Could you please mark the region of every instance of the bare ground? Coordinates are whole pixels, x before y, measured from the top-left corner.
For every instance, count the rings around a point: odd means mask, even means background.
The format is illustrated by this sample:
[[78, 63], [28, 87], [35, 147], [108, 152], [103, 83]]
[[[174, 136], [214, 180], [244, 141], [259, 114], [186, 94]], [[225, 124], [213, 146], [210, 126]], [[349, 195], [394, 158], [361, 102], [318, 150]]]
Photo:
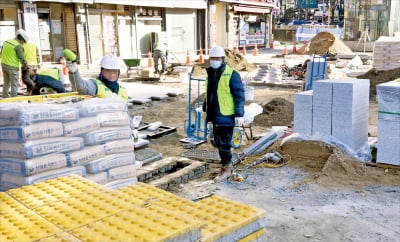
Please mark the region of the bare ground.
[[[170, 191], [182, 197], [193, 199], [213, 193], [267, 210], [267, 232], [269, 241], [398, 241], [400, 234], [400, 168], [384, 168], [371, 166], [347, 155], [343, 150], [318, 141], [303, 141], [293, 140], [280, 145], [281, 139], [268, 149], [275, 149], [288, 157], [290, 162], [279, 168], [250, 167], [239, 163], [235, 170], [246, 178], [242, 183], [228, 182], [217, 184], [211, 183], [212, 173], [217, 164], [211, 163], [210, 170], [201, 177], [184, 184], [171, 188]], [[150, 104], [135, 106], [132, 110], [133, 115], [142, 115], [145, 122], [161, 121], [166, 126], [177, 127], [177, 133], [151, 141], [150, 146], [162, 153], [163, 157], [178, 156], [185, 150], [179, 140], [186, 137], [183, 126], [184, 121], [187, 117], [187, 83], [159, 83], [165, 85], [184, 88], [186, 95]], [[264, 113], [256, 117], [253, 126], [253, 134], [259, 134], [265, 132], [273, 125], [291, 126], [293, 118], [293, 95], [300, 90], [256, 88], [254, 101], [263, 106]], [[377, 103], [373, 99], [370, 103], [370, 135], [377, 136]], [[239, 153], [254, 141], [243, 140], [241, 147], [233, 152]], [[214, 150], [210, 143], [199, 145], [198, 149]]]

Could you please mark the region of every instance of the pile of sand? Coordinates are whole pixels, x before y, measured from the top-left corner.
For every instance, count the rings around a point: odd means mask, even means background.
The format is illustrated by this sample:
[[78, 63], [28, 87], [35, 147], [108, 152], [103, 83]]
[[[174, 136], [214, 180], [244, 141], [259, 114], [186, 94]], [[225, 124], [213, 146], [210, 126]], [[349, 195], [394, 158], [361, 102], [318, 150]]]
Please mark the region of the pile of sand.
[[358, 79], [369, 79], [370, 81], [370, 97], [371, 99], [376, 96], [376, 85], [390, 81], [395, 80], [395, 79], [400, 77], [400, 68], [395, 68], [397, 69], [387, 70], [383, 70], [379, 71], [375, 69], [370, 70], [364, 74], [357, 76]]
[[256, 116], [253, 123], [256, 125], [267, 127], [276, 126], [292, 126], [292, 122], [294, 118], [294, 103], [290, 102], [283, 98], [275, 98], [263, 106], [263, 113]]
[[352, 53], [351, 49], [344, 44], [341, 40], [336, 38], [335, 35], [329, 32], [320, 32], [315, 36], [307, 43], [300, 48], [297, 52], [299, 54], [324, 54], [328, 52], [334, 54], [345, 54]]

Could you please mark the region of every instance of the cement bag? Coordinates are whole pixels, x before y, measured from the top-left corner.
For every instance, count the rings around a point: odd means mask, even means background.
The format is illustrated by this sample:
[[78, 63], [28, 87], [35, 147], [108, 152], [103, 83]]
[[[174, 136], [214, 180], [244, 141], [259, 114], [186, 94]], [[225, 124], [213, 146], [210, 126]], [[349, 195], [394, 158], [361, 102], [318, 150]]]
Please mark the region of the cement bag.
[[104, 144], [105, 153], [108, 155], [111, 154], [119, 153], [134, 152], [134, 143], [133, 139], [125, 139], [123, 140], [111, 141]]
[[132, 132], [130, 127], [118, 127], [110, 128], [112, 127], [108, 128], [102, 128], [98, 130], [92, 131], [84, 135], [85, 143], [87, 145], [103, 144], [108, 141], [110, 141], [122, 139], [131, 139], [132, 137]]
[[50, 138], [28, 141], [21, 143], [16, 143], [0, 141], [0, 157], [12, 157], [22, 159], [31, 158], [48, 154], [54, 153], [65, 152], [82, 149], [84, 146], [84, 142], [82, 138], [78, 137], [61, 137], [57, 138]]
[[4, 126], [17, 125], [19, 118], [18, 120], [19, 114], [19, 110], [22, 106], [22, 104], [18, 103], [0, 103], [0, 126]]
[[254, 121], [254, 117], [262, 113], [263, 111], [263, 110], [262, 106], [256, 103], [252, 103], [249, 105], [245, 105], [244, 108], [244, 123], [250, 124], [251, 123]]
[[102, 158], [92, 161], [91, 161], [85, 165], [87, 173], [96, 173], [107, 170], [108, 169], [121, 166], [133, 164], [135, 163], [135, 157], [134, 153], [119, 153], [121, 154], [116, 154], [108, 155]]
[[9, 173], [2, 173], [0, 176], [0, 186], [6, 188], [15, 188], [36, 183], [36, 182], [45, 181], [45, 180], [57, 178], [62, 176], [66, 176], [74, 174], [84, 177], [86, 176], [86, 172], [84, 166], [77, 166], [72, 168], [70, 167], [62, 168], [44, 172], [29, 176], [22, 176]]
[[76, 104], [79, 109], [79, 111], [80, 115], [85, 117], [90, 116], [95, 116], [101, 113], [105, 113], [110, 112], [112, 113], [117, 112], [127, 112], [127, 103], [121, 100], [121, 99], [117, 97], [115, 98], [94, 98], [82, 101]]
[[94, 146], [88, 146], [81, 150], [76, 151], [67, 153], [68, 166], [73, 166], [82, 165], [87, 163], [91, 161], [99, 159], [105, 156], [105, 150], [103, 145], [98, 145]]
[[57, 154], [53, 154], [34, 158], [25, 160], [23, 160], [12, 158], [0, 158], [0, 173], [5, 172], [19, 175], [23, 176], [27, 176], [54, 169], [66, 167], [67, 165], [67, 159], [65, 155], [61, 153]]
[[137, 173], [137, 169], [141, 167], [141, 165], [139, 164], [130, 164], [132, 165], [127, 165], [109, 169], [107, 172], [108, 174], [108, 181], [112, 181], [122, 179], [134, 177], [136, 177]]
[[113, 113], [104, 113], [98, 114], [97, 118], [99, 119], [100, 125], [101, 127], [118, 126], [129, 126], [131, 125], [129, 116], [127, 112], [117, 112]]
[[98, 119], [96, 118], [98, 117], [89, 117], [85, 118], [82, 118], [77, 121], [70, 122], [66, 123], [63, 124], [64, 134], [66, 136], [78, 136], [94, 130], [96, 130], [100, 128], [100, 124]]
[[85, 178], [93, 182], [103, 185], [107, 183], [108, 183], [108, 176], [107, 172], [101, 172], [93, 174], [87, 174]]
[[138, 182], [137, 178], [135, 177], [131, 177], [133, 178], [129, 178], [117, 180], [110, 182], [104, 185], [106, 187], [110, 189], [116, 190], [117, 189], [131, 185], [137, 184]]
[[21, 108], [20, 107], [18, 121], [15, 125], [25, 125], [39, 122], [48, 121], [58, 121], [63, 122], [74, 121], [79, 119], [79, 110], [76, 109], [67, 105], [55, 104], [28, 104]]
[[38, 139], [46, 138], [63, 136], [63, 126], [61, 122], [42, 122], [40, 123], [32, 124], [28, 126], [14, 126], [0, 127], [0, 140], [15, 142], [16, 141], [22, 141]]

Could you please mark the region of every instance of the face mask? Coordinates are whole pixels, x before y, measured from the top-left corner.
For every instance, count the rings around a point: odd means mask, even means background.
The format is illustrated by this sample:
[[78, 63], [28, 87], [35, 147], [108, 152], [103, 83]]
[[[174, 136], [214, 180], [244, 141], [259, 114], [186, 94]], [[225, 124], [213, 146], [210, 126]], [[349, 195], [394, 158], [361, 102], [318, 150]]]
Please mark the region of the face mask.
[[210, 61], [210, 66], [214, 69], [218, 69], [221, 65], [221, 61], [211, 60]]

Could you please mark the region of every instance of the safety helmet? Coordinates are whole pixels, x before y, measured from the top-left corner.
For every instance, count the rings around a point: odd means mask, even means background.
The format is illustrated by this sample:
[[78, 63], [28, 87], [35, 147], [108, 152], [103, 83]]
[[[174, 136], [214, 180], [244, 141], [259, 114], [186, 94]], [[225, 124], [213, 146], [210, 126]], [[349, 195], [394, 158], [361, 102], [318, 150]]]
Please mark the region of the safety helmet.
[[101, 60], [101, 67], [105, 69], [118, 70], [122, 67], [120, 59], [116, 57], [117, 56], [110, 54], [106, 54]]
[[223, 48], [219, 46], [215, 46], [210, 50], [209, 55], [209, 57], [225, 57], [225, 52]]
[[29, 38], [27, 32], [22, 29], [18, 29], [16, 33], [16, 36], [18, 36], [18, 35], [22, 37], [26, 43], [28, 42]]

